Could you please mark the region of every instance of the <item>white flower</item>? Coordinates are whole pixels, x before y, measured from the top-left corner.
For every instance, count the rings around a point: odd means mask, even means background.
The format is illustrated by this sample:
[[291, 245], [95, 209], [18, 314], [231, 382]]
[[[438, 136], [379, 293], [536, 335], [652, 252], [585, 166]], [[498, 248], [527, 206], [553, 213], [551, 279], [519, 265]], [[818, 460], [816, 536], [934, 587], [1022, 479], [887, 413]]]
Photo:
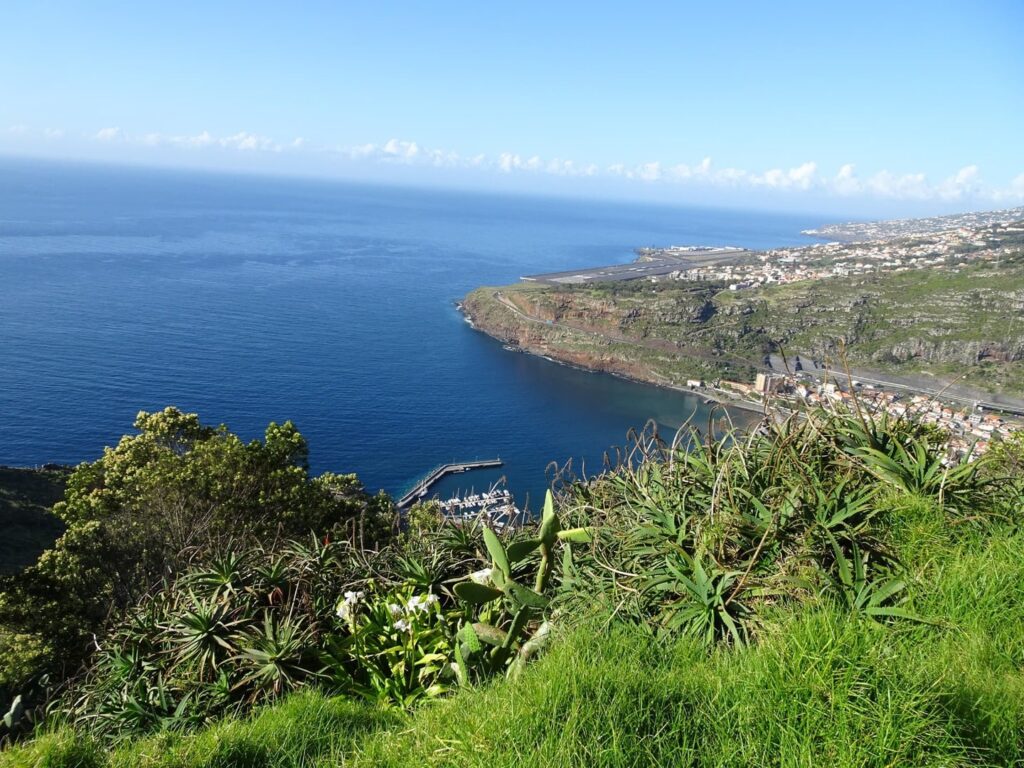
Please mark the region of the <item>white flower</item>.
[[411, 626], [409, 622], [403, 619], [398, 619], [394, 625], [395, 629], [402, 632], [409, 630]]
[[485, 568], [470, 574], [470, 579], [478, 584], [487, 585], [491, 582], [492, 568]]
[[347, 621], [353, 616], [354, 610], [359, 603], [365, 596], [365, 592], [361, 591], [346, 591], [343, 596], [343, 600], [339, 604], [337, 610], [337, 616], [343, 620]]
[[403, 614], [403, 607], [397, 604], [389, 603], [387, 607], [390, 614], [393, 618], [397, 618]]
[[418, 612], [424, 612], [432, 605], [437, 602], [438, 598], [434, 595], [429, 593], [425, 596], [415, 595], [410, 598], [406, 606], [406, 611], [411, 614]]

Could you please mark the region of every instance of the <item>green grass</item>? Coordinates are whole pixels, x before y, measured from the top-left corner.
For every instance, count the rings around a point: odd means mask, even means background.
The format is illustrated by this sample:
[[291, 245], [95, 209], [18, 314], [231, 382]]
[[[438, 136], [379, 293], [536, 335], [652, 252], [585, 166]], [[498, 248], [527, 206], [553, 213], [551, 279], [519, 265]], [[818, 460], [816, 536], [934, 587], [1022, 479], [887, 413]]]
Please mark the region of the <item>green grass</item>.
[[887, 501], [894, 533], [909, 567], [911, 608], [928, 623], [901, 622], [885, 627], [812, 602], [767, 611], [754, 643], [741, 649], [719, 646], [712, 652], [690, 640], [656, 641], [638, 629], [598, 618], [562, 631], [552, 649], [515, 682], [498, 681], [403, 714], [307, 691], [244, 720], [226, 720], [193, 735], [163, 734], [120, 745], [108, 758], [90, 741], [60, 731], [0, 756], [0, 765], [19, 766], [424, 766], [710, 766], [1011, 766], [1024, 760], [1024, 534], [1007, 527], [984, 532], [948, 523], [932, 501], [897, 495]]
[[94, 766], [155, 766], [185, 768], [267, 768], [336, 764], [352, 753], [359, 741], [378, 729], [397, 726], [406, 719], [401, 713], [372, 707], [359, 702], [327, 697], [315, 691], [307, 691], [293, 696], [276, 706], [266, 708], [248, 720], [226, 719], [196, 734], [185, 735], [165, 733], [124, 745], [108, 754], [97, 742], [63, 729], [41, 737], [30, 748], [14, 749], [0, 755], [0, 765], [15, 767], [44, 766], [75, 768], [90, 768]]

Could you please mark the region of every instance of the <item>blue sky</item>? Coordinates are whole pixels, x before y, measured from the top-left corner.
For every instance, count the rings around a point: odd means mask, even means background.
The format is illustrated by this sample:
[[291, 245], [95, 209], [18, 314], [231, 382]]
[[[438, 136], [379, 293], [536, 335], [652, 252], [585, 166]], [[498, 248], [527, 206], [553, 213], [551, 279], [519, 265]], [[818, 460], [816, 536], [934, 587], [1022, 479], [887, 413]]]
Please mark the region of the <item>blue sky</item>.
[[894, 213], [1003, 207], [1024, 202], [1024, 1], [840, 3], [810, 2], [617, 3], [271, 2], [78, 3], [6, 1], [0, 31], [0, 154], [342, 177], [381, 181], [779, 208]]

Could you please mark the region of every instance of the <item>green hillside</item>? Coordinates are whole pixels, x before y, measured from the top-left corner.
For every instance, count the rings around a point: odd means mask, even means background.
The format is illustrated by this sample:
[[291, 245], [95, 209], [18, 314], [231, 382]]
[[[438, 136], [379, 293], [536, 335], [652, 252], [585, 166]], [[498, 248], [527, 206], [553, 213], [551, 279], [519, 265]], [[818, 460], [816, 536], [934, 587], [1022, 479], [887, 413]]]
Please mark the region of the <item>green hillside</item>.
[[530, 351], [599, 370], [606, 370], [661, 384], [683, 385], [686, 379], [729, 377], [747, 381], [767, 353], [779, 350], [832, 361], [837, 366], [840, 347], [844, 345], [851, 365], [872, 371], [899, 375], [928, 374], [947, 381], [955, 379], [984, 391], [1024, 395], [1024, 256], [1019, 255], [996, 262], [970, 263], [947, 269], [924, 269], [824, 279], [733, 291], [722, 284], [670, 281], [653, 284], [639, 281], [559, 287], [528, 285], [477, 289], [466, 298], [463, 306], [478, 328], [504, 341]]
[[4, 532], [0, 539], [0, 574], [13, 572], [33, 563], [44, 550], [50, 547], [63, 530], [63, 525], [50, 511], [51, 506], [63, 497], [65, 483], [69, 471], [57, 469], [41, 470], [5, 467], [0, 467], [0, 524]]

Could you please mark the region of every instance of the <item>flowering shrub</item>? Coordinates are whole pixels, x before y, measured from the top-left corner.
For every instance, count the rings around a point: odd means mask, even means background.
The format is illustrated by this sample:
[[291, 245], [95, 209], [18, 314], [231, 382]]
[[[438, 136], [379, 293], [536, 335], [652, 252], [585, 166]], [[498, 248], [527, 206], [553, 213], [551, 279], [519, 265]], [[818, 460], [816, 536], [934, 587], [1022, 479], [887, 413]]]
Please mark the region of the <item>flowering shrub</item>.
[[[65, 719], [99, 736], [117, 738], [133, 733], [194, 727], [227, 713], [239, 713], [303, 686], [325, 687], [339, 694], [366, 696], [402, 706], [446, 690], [454, 675], [449, 641], [462, 615], [443, 613], [438, 590], [377, 566], [390, 562], [388, 554], [360, 559], [348, 543], [313, 539], [306, 543], [294, 540], [274, 549], [226, 552], [187, 571], [143, 601], [124, 623], [101, 640], [89, 669], [63, 692], [53, 708]], [[435, 575], [439, 582], [449, 578], [443, 570]]]
[[338, 631], [324, 657], [328, 671], [340, 686], [367, 697], [407, 706], [420, 699], [438, 696], [447, 691], [454, 680], [452, 636], [461, 614], [445, 613], [437, 596], [431, 593], [417, 593], [412, 587], [380, 592], [346, 591], [337, 606]]

